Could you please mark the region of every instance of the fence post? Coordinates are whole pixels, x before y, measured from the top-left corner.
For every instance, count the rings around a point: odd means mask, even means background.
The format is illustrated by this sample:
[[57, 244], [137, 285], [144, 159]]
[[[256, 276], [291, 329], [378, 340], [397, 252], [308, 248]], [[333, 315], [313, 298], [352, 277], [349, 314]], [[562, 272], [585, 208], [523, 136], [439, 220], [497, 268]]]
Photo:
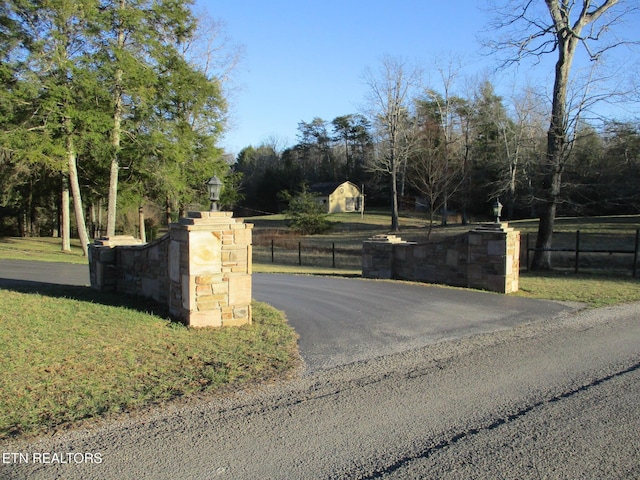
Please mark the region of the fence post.
[[636, 229], [635, 247], [634, 251], [633, 270], [633, 277], [637, 279], [637, 270], [638, 252], [640, 245], [640, 229]]
[[299, 266], [303, 265], [302, 264], [301, 247], [301, 242], [298, 242], [298, 248]]
[[530, 251], [529, 244], [530, 246], [529, 237], [530, 233], [527, 233], [526, 236], [526, 253], [527, 271], [531, 270], [530, 269]]
[[580, 232], [578, 229], [576, 232], [576, 245], [575, 250], [576, 248], [575, 257], [575, 264], [574, 273], [577, 274], [579, 270], [579, 263], [580, 243]]
[[271, 242], [271, 260], [273, 264], [274, 262], [274, 239], [272, 239]]

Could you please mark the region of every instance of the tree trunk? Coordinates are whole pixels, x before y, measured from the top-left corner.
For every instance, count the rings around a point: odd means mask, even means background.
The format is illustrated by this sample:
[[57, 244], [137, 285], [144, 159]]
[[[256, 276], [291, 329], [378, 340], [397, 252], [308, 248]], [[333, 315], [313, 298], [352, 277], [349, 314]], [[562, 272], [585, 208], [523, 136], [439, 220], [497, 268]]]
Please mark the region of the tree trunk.
[[65, 252], [71, 252], [70, 241], [70, 204], [69, 183], [68, 174], [63, 172], [62, 179], [61, 206], [61, 235], [62, 243], [61, 250]]
[[32, 179], [29, 183], [29, 186], [27, 198], [27, 209], [24, 211], [27, 213], [25, 221], [27, 235], [25, 236], [33, 237], [37, 236], [35, 232], [35, 209], [33, 199], [33, 182]]
[[146, 243], [146, 237], [145, 220], [143, 208], [141, 205], [138, 210], [139, 216], [139, 228], [140, 238], [143, 243]]
[[[584, 27], [595, 22], [609, 9], [619, 2], [616, 0], [607, 0], [596, 6], [586, 0], [582, 2], [583, 7], [577, 19], [571, 24], [571, 9], [574, 3], [557, 0], [544, 0], [552, 20], [552, 25], [556, 38], [558, 57], [556, 65], [552, 101], [551, 121], [547, 136], [547, 151], [543, 185], [544, 195], [535, 252], [531, 268], [534, 270], [551, 269], [550, 253], [542, 250], [551, 247], [553, 229], [557, 207], [559, 200], [569, 131], [566, 108], [567, 102], [567, 90], [572, 62], [578, 42], [585, 42], [590, 38], [595, 41], [598, 36], [594, 34], [583, 36], [582, 31]], [[611, 24], [600, 27], [600, 32], [606, 31]], [[593, 60], [597, 59], [597, 55], [590, 54]]]
[[107, 223], [106, 236], [115, 236], [117, 202], [118, 180], [119, 167], [117, 153], [111, 161], [108, 198], [107, 217]]
[[97, 235], [102, 237], [103, 233], [103, 199], [101, 196], [98, 200], [98, 206]]
[[76, 221], [79, 237], [84, 256], [88, 256], [88, 250], [89, 238], [87, 232], [79, 184], [76, 165], [76, 157], [75, 152], [69, 154], [69, 177]]
[[398, 200], [397, 177], [397, 169], [395, 166], [392, 168], [391, 181], [392, 194], [391, 217], [391, 232], [399, 232], [399, 215]]
[[[110, 171], [109, 189], [108, 194], [107, 221], [107, 227], [106, 236], [115, 236], [117, 205], [119, 165], [119, 156], [121, 129], [122, 113], [122, 95], [116, 86], [115, 108], [114, 112], [112, 138], [113, 156], [111, 160]], [[118, 86], [122, 78], [122, 70], [116, 71], [116, 83]]]
[[448, 222], [448, 200], [449, 196], [448, 192], [448, 188], [445, 187], [443, 194], [443, 203], [442, 210], [441, 225], [443, 226], [447, 226]]
[[547, 135], [547, 149], [543, 188], [544, 196], [536, 242], [536, 248], [531, 266], [531, 270], [551, 270], [551, 252], [545, 250], [552, 248], [552, 239], [556, 213], [560, 195], [562, 174], [564, 169], [565, 153], [568, 132], [566, 106], [568, 80], [576, 44], [576, 40], [573, 36], [566, 38], [564, 29], [557, 28], [559, 58], [556, 64], [552, 103], [551, 120]]
[[[113, 156], [111, 160], [108, 200], [107, 217], [107, 230], [106, 235], [111, 236], [115, 235], [116, 225], [117, 198], [118, 188], [119, 158], [123, 109], [123, 70], [119, 67], [115, 70], [114, 87], [114, 108], [112, 138]], [[125, 36], [123, 27], [119, 25], [117, 35], [117, 49], [123, 49], [125, 41]], [[125, 0], [120, 0], [120, 9], [122, 13], [126, 7]]]
[[91, 202], [89, 209], [90, 225], [91, 238], [96, 238], [97, 236], [97, 228], [96, 213], [96, 209], [95, 202]]
[[172, 219], [171, 218], [171, 204], [170, 199], [167, 195], [166, 199], [165, 208], [165, 216], [167, 227], [171, 224]]
[[69, 181], [73, 198], [73, 201], [78, 234], [80, 241], [84, 256], [88, 256], [88, 248], [89, 240], [87, 232], [83, 207], [82, 202], [77, 170], [77, 158], [72, 136], [68, 135], [67, 140], [67, 151], [69, 175]]

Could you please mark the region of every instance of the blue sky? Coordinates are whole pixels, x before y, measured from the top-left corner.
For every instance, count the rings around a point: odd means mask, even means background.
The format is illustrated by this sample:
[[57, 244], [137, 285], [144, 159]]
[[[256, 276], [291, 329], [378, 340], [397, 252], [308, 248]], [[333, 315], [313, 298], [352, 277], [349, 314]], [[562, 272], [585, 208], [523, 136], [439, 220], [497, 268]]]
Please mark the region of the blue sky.
[[[488, 2], [480, 0], [407, 0], [402, 2], [377, 0], [331, 0], [317, 1], [283, 0], [230, 0], [224, 1], [198, 0], [197, 8], [205, 8], [212, 17], [225, 22], [227, 32], [234, 42], [244, 45], [246, 54], [235, 78], [241, 89], [235, 93], [232, 106], [233, 122], [222, 143], [228, 151], [235, 154], [248, 145], [256, 146], [272, 137], [278, 139], [283, 147], [295, 145], [298, 123], [320, 117], [328, 121], [340, 115], [360, 112], [368, 89], [363, 80], [365, 68], [377, 69], [384, 55], [404, 58], [410, 63], [417, 63], [424, 71], [426, 81], [438, 89], [434, 66], [437, 62], [447, 63], [449, 58], [458, 58], [464, 63], [464, 75], [478, 75], [493, 69], [495, 59], [479, 56], [479, 38], [485, 36], [489, 15], [480, 8]], [[533, 73], [527, 69], [525, 74], [512, 73], [492, 79], [500, 93], [501, 82], [506, 89], [518, 75], [529, 81]], [[547, 70], [540, 69], [538, 75], [548, 77]]]

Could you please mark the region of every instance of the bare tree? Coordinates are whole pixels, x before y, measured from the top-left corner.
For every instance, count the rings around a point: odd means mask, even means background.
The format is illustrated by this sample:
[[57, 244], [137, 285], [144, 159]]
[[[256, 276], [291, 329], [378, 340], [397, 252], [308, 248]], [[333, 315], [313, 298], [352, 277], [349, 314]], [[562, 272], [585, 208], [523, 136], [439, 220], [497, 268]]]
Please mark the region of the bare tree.
[[[464, 169], [462, 164], [465, 157], [459, 155], [461, 151], [461, 118], [459, 114], [465, 103], [463, 99], [453, 94], [453, 89], [459, 75], [460, 64], [457, 60], [436, 66], [442, 85], [442, 94], [427, 88], [426, 95], [435, 107], [435, 113], [442, 137], [441, 157], [442, 161], [442, 198], [442, 225], [446, 225], [448, 221], [449, 200], [463, 181], [461, 175]], [[454, 186], [453, 178], [459, 179]]]
[[608, 51], [624, 43], [616, 36], [616, 26], [626, 15], [639, 8], [636, 1], [604, 0], [544, 0], [546, 11], [540, 7], [542, 2], [533, 0], [512, 0], [495, 10], [498, 14], [495, 28], [508, 34], [487, 44], [498, 52], [507, 52], [508, 56], [503, 59], [503, 65], [510, 65], [530, 56], [539, 61], [547, 54], [556, 54], [550, 123], [547, 133], [547, 145], [542, 184], [541, 212], [532, 269], [551, 269], [550, 251], [555, 217], [560, 197], [562, 176], [570, 143], [570, 121], [567, 92], [571, 77], [572, 67], [577, 47], [582, 45], [591, 60], [597, 62]]
[[418, 101], [418, 129], [416, 146], [409, 160], [409, 171], [408, 180], [411, 186], [423, 195], [428, 202], [429, 214], [428, 239], [431, 235], [435, 211], [446, 206], [449, 195], [456, 191], [463, 181], [462, 168], [452, 168], [450, 153], [451, 145], [447, 143], [449, 138], [445, 133], [441, 118], [440, 105], [437, 101]]
[[[223, 89], [223, 96], [228, 101], [232, 101], [235, 95], [241, 88], [236, 82], [236, 76], [244, 60], [246, 51], [245, 46], [234, 41], [228, 33], [225, 21], [213, 17], [205, 10], [195, 11], [198, 20], [196, 28], [192, 36], [186, 39], [181, 45], [181, 54], [193, 65], [197, 65], [208, 78], [217, 79]], [[274, 143], [267, 139], [266, 143]], [[232, 121], [227, 117], [226, 122]]]
[[498, 127], [505, 154], [505, 175], [503, 176], [496, 192], [496, 196], [507, 196], [507, 214], [505, 218], [512, 219], [519, 179], [526, 178], [522, 173], [530, 172], [531, 168], [528, 162], [535, 157], [537, 141], [544, 135], [543, 116], [538, 110], [539, 100], [531, 89], [525, 88], [523, 92], [510, 98], [511, 109], [511, 119], [499, 122]]
[[398, 186], [399, 174], [406, 163], [412, 144], [412, 136], [409, 109], [413, 95], [420, 82], [420, 71], [415, 67], [411, 67], [403, 60], [386, 56], [382, 59], [379, 71], [375, 73], [370, 70], [365, 71], [364, 79], [369, 88], [368, 101], [368, 114], [379, 133], [378, 150], [374, 162], [370, 165], [371, 171], [377, 171], [389, 176], [391, 192], [391, 231], [399, 231]]

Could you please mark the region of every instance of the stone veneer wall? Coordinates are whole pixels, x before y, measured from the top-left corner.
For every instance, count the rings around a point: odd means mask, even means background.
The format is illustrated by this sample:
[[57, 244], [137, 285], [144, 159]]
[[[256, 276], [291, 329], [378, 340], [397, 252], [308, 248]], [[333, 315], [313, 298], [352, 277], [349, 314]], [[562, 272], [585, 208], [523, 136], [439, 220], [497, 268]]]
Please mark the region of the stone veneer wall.
[[505, 223], [482, 226], [464, 234], [436, 243], [421, 244], [403, 241], [398, 237], [391, 235], [377, 236], [363, 243], [363, 260], [362, 275], [366, 278], [384, 278], [416, 281], [482, 289], [503, 293], [510, 293], [519, 290], [519, 266], [520, 232], [508, 227]]
[[190, 212], [189, 216], [170, 226], [168, 234], [153, 242], [144, 245], [132, 237], [117, 236], [100, 239], [90, 246], [90, 271], [92, 288], [102, 291], [113, 291], [150, 298], [169, 307], [169, 314], [175, 319], [194, 327], [213, 326], [230, 326], [251, 323], [252, 273], [251, 267], [252, 247], [252, 224], [246, 224], [240, 219], [234, 219], [231, 212]]

